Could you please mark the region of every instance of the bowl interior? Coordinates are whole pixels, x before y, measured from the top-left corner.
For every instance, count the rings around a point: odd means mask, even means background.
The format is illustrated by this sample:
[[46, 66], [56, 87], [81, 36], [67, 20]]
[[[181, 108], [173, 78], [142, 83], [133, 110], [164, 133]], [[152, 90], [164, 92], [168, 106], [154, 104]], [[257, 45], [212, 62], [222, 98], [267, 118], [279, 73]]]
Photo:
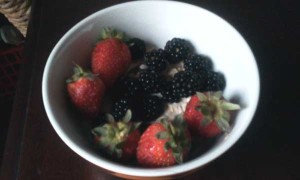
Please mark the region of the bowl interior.
[[[248, 126], [252, 118], [256, 108], [259, 94], [259, 80], [257, 67], [253, 54], [245, 41], [237, 31], [224, 20], [210, 12], [199, 7], [182, 3], [169, 1], [138, 1], [118, 5], [102, 10], [93, 14], [80, 22], [65, 34], [52, 51], [47, 62], [44, 73], [43, 82], [43, 98], [46, 111], [50, 121], [58, 134], [68, 146], [81, 156], [91, 162], [111, 171], [117, 171], [122, 174], [128, 174], [134, 176], [161, 176], [185, 172], [205, 164], [219, 156], [235, 143]], [[91, 51], [95, 44], [100, 31], [104, 27], [113, 27], [121, 31], [132, 37], [137, 37], [142, 39], [150, 45], [160, 48], [163, 48], [166, 42], [174, 37], [184, 38], [192, 43], [196, 52], [204, 54], [212, 58], [215, 70], [222, 72], [225, 76], [227, 84], [224, 94], [226, 98], [241, 104], [242, 108], [235, 117], [231, 133], [218, 138], [211, 148], [196, 158], [183, 164], [167, 168], [162, 168], [153, 170], [127, 166], [108, 161], [96, 152], [90, 143], [87, 134], [87, 129], [70, 107], [69, 103], [66, 97], [65, 80], [72, 74], [73, 62], [88, 68]]]

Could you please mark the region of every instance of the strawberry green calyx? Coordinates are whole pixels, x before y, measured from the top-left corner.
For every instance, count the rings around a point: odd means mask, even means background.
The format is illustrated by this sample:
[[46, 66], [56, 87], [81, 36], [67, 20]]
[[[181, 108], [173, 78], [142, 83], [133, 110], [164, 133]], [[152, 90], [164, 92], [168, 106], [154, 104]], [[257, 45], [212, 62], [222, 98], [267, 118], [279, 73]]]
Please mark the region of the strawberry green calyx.
[[157, 139], [167, 139], [167, 140], [164, 146], [165, 151], [167, 151], [171, 149], [173, 156], [178, 164], [182, 164], [184, 157], [189, 151], [191, 147], [191, 140], [190, 135], [187, 129], [187, 125], [185, 121], [183, 119], [182, 115], [177, 115], [173, 121], [170, 121], [164, 118], [160, 119], [160, 121], [166, 129], [166, 131], [163, 131], [156, 134]]
[[70, 83], [75, 82], [81, 78], [83, 77], [87, 78], [91, 80], [93, 80], [93, 79], [95, 75], [93, 74], [89, 71], [85, 71], [77, 64], [75, 64], [75, 67], [73, 69], [73, 75], [65, 81], [67, 82], [65, 83]]
[[113, 38], [119, 39], [123, 41], [126, 41], [126, 37], [127, 38], [123, 32], [117, 31], [117, 30], [112, 28], [106, 27], [107, 28], [103, 28], [100, 34], [100, 36], [99, 40], [103, 40]]
[[210, 124], [211, 122], [215, 121], [217, 125], [222, 131], [227, 132], [229, 131], [230, 127], [229, 123], [230, 119], [230, 115], [229, 111], [236, 110], [240, 109], [240, 105], [229, 102], [222, 98], [222, 94], [221, 90], [216, 92], [211, 92], [203, 93], [197, 92], [196, 94], [199, 99], [199, 104], [196, 108], [197, 111], [201, 111], [204, 117], [204, 118], [201, 122], [201, 126], [206, 126]]
[[128, 110], [122, 120], [118, 121], [115, 120], [111, 114], [107, 114], [106, 116], [108, 122], [101, 126], [97, 127], [92, 130], [92, 134], [100, 139], [96, 144], [100, 149], [102, 149], [109, 154], [119, 159], [122, 157], [124, 144], [128, 137], [133, 131], [137, 130], [140, 124], [139, 122], [137, 123], [132, 123], [130, 122], [131, 118], [131, 112], [132, 111]]

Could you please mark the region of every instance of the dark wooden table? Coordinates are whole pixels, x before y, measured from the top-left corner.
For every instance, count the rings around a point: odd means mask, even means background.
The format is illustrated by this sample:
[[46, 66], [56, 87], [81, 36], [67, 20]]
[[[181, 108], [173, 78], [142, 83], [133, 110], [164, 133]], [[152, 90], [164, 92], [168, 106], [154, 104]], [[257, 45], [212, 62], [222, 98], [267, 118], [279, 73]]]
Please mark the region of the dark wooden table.
[[[299, 96], [300, 88], [299, 84], [300, 70], [299, 37], [300, 15], [296, 0], [284, 1], [280, 0], [266, 1], [255, 0], [249, 1], [242, 1], [230, 0], [224, 1], [212, 0], [208, 1], [202, 0], [190, 0], [186, 2], [198, 5], [211, 11], [222, 17], [234, 26], [247, 40], [255, 55], [259, 67], [261, 82], [261, 95], [257, 112], [249, 128], [240, 140], [228, 151], [222, 156], [208, 165], [184, 179], [300, 179], [300, 146], [299, 133], [300, 129]], [[77, 155], [61, 141], [50, 124], [44, 109], [42, 101], [41, 88], [42, 74], [48, 56], [53, 47], [66, 31], [83, 18], [101, 9], [125, 1], [117, 0], [102, 1], [98, 0], [70, 0], [58, 1], [41, 0], [33, 2], [32, 14], [25, 46], [25, 54], [26, 62], [23, 66], [13, 109], [0, 176], [2, 180], [15, 179], [119, 179], [106, 173]]]

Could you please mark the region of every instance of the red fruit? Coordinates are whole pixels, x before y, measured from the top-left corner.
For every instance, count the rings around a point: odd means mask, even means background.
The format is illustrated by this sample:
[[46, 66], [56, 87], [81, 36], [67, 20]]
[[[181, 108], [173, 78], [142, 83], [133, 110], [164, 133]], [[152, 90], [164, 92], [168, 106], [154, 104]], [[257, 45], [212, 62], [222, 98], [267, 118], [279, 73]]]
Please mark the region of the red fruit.
[[137, 129], [135, 129], [135, 130], [128, 134], [128, 135], [125, 141], [124, 142], [122, 149], [122, 158], [123, 160], [130, 159], [134, 158], [136, 156], [136, 152], [139, 140], [140, 140], [141, 134], [139, 130]]
[[108, 122], [101, 126], [94, 128], [92, 131], [96, 145], [106, 153], [112, 157], [121, 160], [126, 161], [132, 159], [136, 156], [136, 150], [141, 135], [138, 129], [139, 123], [134, 123], [130, 122], [131, 116], [131, 112], [129, 109], [121, 121], [115, 121], [112, 115], [108, 114]]
[[197, 92], [197, 95], [192, 96], [186, 107], [186, 109], [184, 113], [184, 117], [192, 133], [193, 133], [207, 137], [213, 137], [218, 135], [224, 132], [228, 132], [230, 128], [229, 122], [230, 118], [229, 110], [235, 110], [240, 109], [239, 105], [231, 103], [223, 99], [222, 95], [220, 91], [216, 92], [208, 92], [204, 94]]
[[182, 163], [187, 156], [189, 152], [191, 144], [191, 137], [184, 120], [178, 116], [177, 116], [174, 121], [161, 120], [150, 125], [142, 135], [139, 142], [137, 150], [137, 159], [139, 164], [146, 167], [164, 167], [173, 165], [177, 163]]
[[72, 77], [71, 78], [67, 80], [67, 91], [71, 101], [74, 106], [85, 115], [92, 118], [97, 116], [100, 110], [102, 98], [104, 94], [105, 90], [105, 86], [103, 82], [96, 76], [88, 72], [84, 72], [81, 67], [77, 65], [74, 69], [74, 73]]
[[102, 35], [103, 40], [98, 43], [93, 50], [91, 60], [91, 64], [93, 73], [97, 74], [104, 82], [107, 87], [111, 87], [118, 77], [119, 77], [126, 72], [128, 68], [131, 63], [131, 54], [129, 48], [122, 40], [118, 39], [123, 37], [120, 33], [116, 33], [114, 30], [108, 29], [104, 29], [104, 35]]

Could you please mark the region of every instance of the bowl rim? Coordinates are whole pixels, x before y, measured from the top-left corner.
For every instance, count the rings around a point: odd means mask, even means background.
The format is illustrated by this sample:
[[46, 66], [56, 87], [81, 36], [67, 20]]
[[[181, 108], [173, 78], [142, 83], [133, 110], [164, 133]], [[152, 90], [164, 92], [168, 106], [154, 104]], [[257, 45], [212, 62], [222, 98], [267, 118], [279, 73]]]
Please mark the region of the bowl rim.
[[[108, 7], [93, 13], [80, 21], [65, 33], [52, 50], [47, 60], [44, 70], [42, 82], [42, 94], [44, 106], [49, 120], [55, 131], [63, 141], [68, 146], [81, 157], [94, 164], [110, 172], [116, 172], [119, 174], [127, 175], [135, 177], [158, 177], [167, 176], [184, 173], [201, 167], [214, 160], [227, 151], [227, 150], [234, 145], [247, 129], [252, 120], [257, 108], [260, 91], [260, 83], [258, 67], [254, 56], [247, 42], [235, 28], [225, 20], [219, 16], [199, 6], [194, 5], [182, 2], [172, 1], [162, 1], [151, 0], [147, 1], [135, 1], [122, 3]], [[246, 45], [254, 61], [254, 67], [256, 67], [257, 81], [257, 91], [258, 93], [254, 101], [255, 106], [250, 113], [249, 119], [237, 133], [236, 135], [229, 138], [219, 146], [217, 150], [206, 152], [206, 155], [196, 159], [186, 162], [182, 164], [168, 167], [147, 169], [148, 168], [131, 167], [112, 162], [108, 162], [100, 157], [90, 154], [78, 145], [64, 133], [59, 124], [55, 119], [51, 108], [49, 104], [49, 94], [48, 89], [49, 71], [53, 63], [53, 59], [66, 40], [82, 26], [91, 19], [95, 18], [95, 17], [108, 12], [113, 11], [118, 8], [127, 8], [133, 5], [140, 4], [158, 4], [156, 3], [175, 4], [182, 7], [180, 8], [190, 8], [197, 11], [201, 10], [208, 14], [217, 18], [230, 26]]]

